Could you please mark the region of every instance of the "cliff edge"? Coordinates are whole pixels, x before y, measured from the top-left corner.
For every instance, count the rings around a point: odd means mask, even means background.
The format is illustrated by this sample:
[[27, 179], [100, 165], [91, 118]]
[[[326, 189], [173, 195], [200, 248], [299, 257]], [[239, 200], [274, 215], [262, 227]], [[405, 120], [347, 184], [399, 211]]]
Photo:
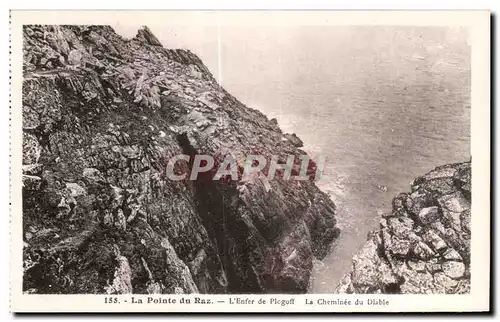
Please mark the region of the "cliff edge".
[[371, 234], [363, 248], [353, 259], [351, 271], [345, 275], [337, 289], [337, 293], [425, 294], [434, 293], [461, 294], [470, 292], [470, 232], [471, 214], [470, 210], [471, 192], [471, 162], [466, 162], [441, 166], [421, 177], [416, 178], [411, 186], [411, 193], [403, 193], [394, 198], [392, 213], [384, 216], [380, 224], [380, 229]]
[[[128, 40], [118, 35], [109, 26], [61, 26], [24, 25], [23, 62], [23, 251], [24, 267], [23, 290], [28, 293], [103, 293], [112, 294], [135, 293], [301, 293], [307, 290], [313, 257], [322, 258], [337, 235], [334, 203], [311, 181], [286, 181], [279, 177], [268, 181], [262, 176], [245, 182], [216, 180], [169, 180], [165, 175], [165, 167], [172, 156], [205, 154], [222, 158], [229, 153], [239, 158], [249, 154], [278, 155], [282, 162], [289, 155], [300, 156], [305, 154], [295, 136], [284, 133], [261, 113], [244, 105], [222, 88], [197, 56], [189, 51], [165, 49], [148, 28], [141, 29], [135, 38]], [[178, 170], [189, 172], [192, 164], [180, 161]]]

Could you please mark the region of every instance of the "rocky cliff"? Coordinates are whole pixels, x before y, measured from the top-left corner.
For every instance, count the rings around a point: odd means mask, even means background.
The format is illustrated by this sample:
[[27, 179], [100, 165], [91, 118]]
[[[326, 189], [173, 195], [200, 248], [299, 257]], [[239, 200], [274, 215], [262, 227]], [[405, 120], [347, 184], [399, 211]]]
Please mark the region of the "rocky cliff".
[[371, 234], [363, 248], [353, 259], [351, 271], [345, 275], [337, 289], [338, 293], [395, 293], [399, 294], [460, 293], [470, 293], [470, 233], [471, 214], [470, 210], [471, 192], [471, 162], [441, 166], [421, 177], [415, 179], [411, 186], [411, 193], [403, 193], [394, 198], [392, 213], [384, 216], [380, 224], [380, 229]]
[[[142, 28], [134, 39], [124, 39], [107, 26], [51, 26], [32, 25], [24, 27], [23, 80], [23, 183], [24, 291], [30, 293], [219, 293], [306, 292], [314, 257], [321, 259], [338, 233], [335, 220], [335, 204], [310, 181], [286, 181], [279, 177], [269, 181], [261, 176], [246, 182], [221, 180], [173, 181], [165, 177], [165, 168], [170, 156], [206, 154], [222, 158], [229, 153], [239, 158], [248, 154], [279, 155], [282, 161], [289, 155], [303, 155], [300, 138], [282, 132], [276, 124], [257, 111], [245, 106], [222, 88], [196, 55], [188, 51], [166, 49], [147, 28]], [[180, 162], [180, 170], [189, 171], [192, 164]]]

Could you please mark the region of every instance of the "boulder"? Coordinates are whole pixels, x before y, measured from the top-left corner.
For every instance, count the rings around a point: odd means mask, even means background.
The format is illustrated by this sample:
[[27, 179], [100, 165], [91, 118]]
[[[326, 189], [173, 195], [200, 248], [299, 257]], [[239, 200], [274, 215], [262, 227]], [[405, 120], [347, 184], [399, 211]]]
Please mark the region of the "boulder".
[[446, 209], [452, 212], [459, 213], [460, 213], [466, 210], [470, 209], [470, 204], [469, 202], [463, 195], [460, 191], [456, 191], [455, 193], [447, 195], [445, 195], [439, 198], [438, 201], [442, 208]]
[[445, 274], [449, 277], [455, 279], [460, 278], [464, 275], [465, 271], [465, 264], [462, 262], [451, 261], [447, 261], [442, 264], [442, 269], [444, 273]]
[[67, 61], [69, 65], [80, 65], [82, 61], [83, 54], [77, 49], [74, 49], [70, 51], [67, 58]]
[[421, 222], [426, 225], [431, 223], [437, 220], [439, 217], [438, 206], [435, 206], [431, 207], [424, 208], [419, 212], [418, 216]]
[[114, 277], [112, 284], [106, 288], [106, 294], [129, 294], [133, 293], [133, 290], [131, 280], [131, 276], [132, 274], [129, 263], [126, 257], [122, 256], [118, 256], [117, 260], [118, 264], [115, 270]]
[[295, 146], [301, 148], [299, 147], [303, 147], [303, 143], [301, 139], [297, 137], [298, 136], [294, 133], [290, 134], [289, 133], [285, 133], [284, 136], [287, 140]]

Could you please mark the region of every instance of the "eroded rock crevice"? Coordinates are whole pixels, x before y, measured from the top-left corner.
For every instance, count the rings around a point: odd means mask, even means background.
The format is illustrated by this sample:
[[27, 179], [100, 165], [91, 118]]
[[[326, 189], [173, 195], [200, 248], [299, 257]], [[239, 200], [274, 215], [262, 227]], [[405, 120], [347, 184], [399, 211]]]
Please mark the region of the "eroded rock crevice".
[[[68, 293], [146, 293], [306, 292], [314, 255], [321, 259], [337, 235], [334, 203], [310, 181], [296, 182], [281, 180], [268, 181], [260, 176], [248, 182], [233, 182], [206, 180], [168, 180], [165, 170], [169, 159], [174, 155], [204, 153], [218, 158], [231, 152], [237, 159], [256, 152], [265, 156], [276, 154], [285, 159], [287, 155], [303, 156], [300, 139], [293, 135], [286, 135], [260, 112], [247, 107], [220, 87], [198, 57], [189, 51], [165, 49], [146, 27], [132, 40], [123, 39], [107, 26], [52, 26], [28, 25], [23, 28], [23, 246], [24, 269], [23, 288], [25, 292], [41, 294]], [[178, 162], [179, 170], [190, 172], [190, 163]]]

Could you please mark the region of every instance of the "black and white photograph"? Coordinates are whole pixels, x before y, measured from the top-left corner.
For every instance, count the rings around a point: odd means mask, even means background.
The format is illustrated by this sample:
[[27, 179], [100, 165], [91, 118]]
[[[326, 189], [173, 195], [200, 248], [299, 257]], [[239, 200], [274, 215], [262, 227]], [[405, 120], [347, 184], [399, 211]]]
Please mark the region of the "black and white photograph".
[[[474, 150], [473, 141], [484, 139], [482, 131], [473, 138], [471, 121], [474, 110], [487, 111], [476, 118], [489, 126], [489, 108], [473, 97], [474, 26], [465, 21], [437, 25], [377, 23], [337, 24], [317, 19], [311, 24], [275, 13], [215, 12], [158, 12], [151, 18], [126, 19], [127, 15], [91, 23], [61, 18], [61, 22], [20, 23], [18, 36], [22, 51], [19, 81], [20, 161], [19, 248], [22, 252], [21, 295], [103, 295], [101, 304], [138, 305], [130, 310], [141, 310], [140, 303], [172, 303], [167, 295], [190, 298], [194, 305], [259, 305], [257, 295], [269, 295], [270, 303], [285, 309], [296, 304], [335, 308], [346, 297], [354, 302], [357, 296], [364, 296], [361, 304], [387, 304], [377, 296], [412, 295], [472, 295], [471, 290], [479, 266], [487, 272], [489, 252], [481, 265], [472, 245], [477, 234], [489, 237], [489, 199], [475, 199], [475, 193], [489, 190], [489, 145]], [[489, 82], [489, 74], [478, 81]], [[225, 295], [215, 300], [209, 295]]]

